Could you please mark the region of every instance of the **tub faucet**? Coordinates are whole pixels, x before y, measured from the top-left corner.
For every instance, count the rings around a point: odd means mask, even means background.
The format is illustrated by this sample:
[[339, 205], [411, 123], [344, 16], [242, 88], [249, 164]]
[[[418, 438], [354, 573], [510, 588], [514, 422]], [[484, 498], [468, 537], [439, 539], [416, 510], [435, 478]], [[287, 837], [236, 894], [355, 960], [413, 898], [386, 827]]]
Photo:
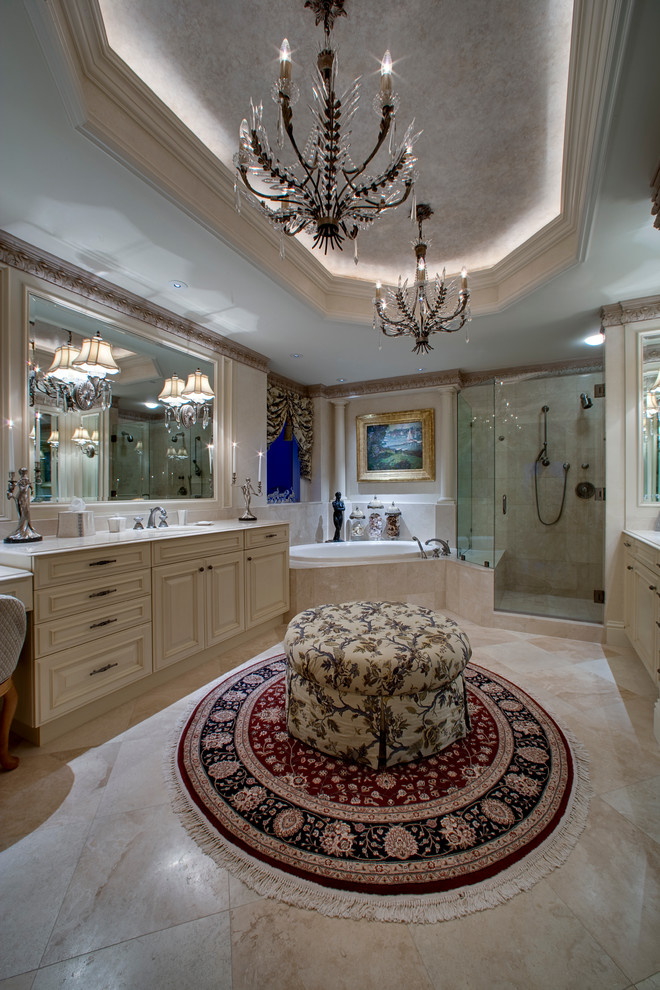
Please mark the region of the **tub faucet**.
[[427, 559], [428, 556], [423, 547], [420, 541], [417, 537], [413, 536], [412, 535], [411, 539], [418, 544], [418, 545], [422, 559]]
[[159, 505], [151, 509], [148, 520], [147, 529], [157, 528], [156, 525], [156, 515], [160, 512], [160, 520], [158, 523], [158, 528], [165, 528], [168, 526], [167, 519], [167, 513], [165, 509]]
[[437, 538], [432, 538], [426, 541], [425, 545], [429, 546], [434, 543], [440, 544], [442, 551], [437, 547], [434, 548], [432, 552], [433, 557], [437, 557], [441, 556], [445, 557], [451, 555], [450, 547], [447, 541]]

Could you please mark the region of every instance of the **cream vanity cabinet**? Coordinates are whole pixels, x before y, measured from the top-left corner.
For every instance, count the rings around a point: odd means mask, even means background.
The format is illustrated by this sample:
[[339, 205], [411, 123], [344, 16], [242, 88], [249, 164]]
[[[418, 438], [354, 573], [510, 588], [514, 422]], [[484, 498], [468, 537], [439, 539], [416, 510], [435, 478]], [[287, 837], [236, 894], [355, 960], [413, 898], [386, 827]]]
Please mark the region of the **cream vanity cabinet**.
[[284, 613], [289, 605], [288, 546], [288, 528], [285, 524], [265, 527], [154, 542], [153, 559], [154, 669], [157, 670], [201, 652]]
[[284, 525], [273, 525], [272, 527], [245, 531], [245, 549], [246, 626], [248, 629], [277, 616], [288, 610], [289, 600], [288, 526]]
[[150, 674], [152, 667], [150, 546], [137, 544], [40, 555], [34, 558], [34, 603], [32, 628], [33, 686], [28, 698], [21, 693], [22, 704], [32, 704], [28, 724], [39, 726]]
[[660, 678], [660, 546], [655, 547], [624, 533], [624, 626], [626, 634], [656, 684]]
[[156, 542], [153, 547], [154, 664], [157, 670], [218, 644], [245, 629], [243, 532], [212, 533], [208, 539], [194, 537]]

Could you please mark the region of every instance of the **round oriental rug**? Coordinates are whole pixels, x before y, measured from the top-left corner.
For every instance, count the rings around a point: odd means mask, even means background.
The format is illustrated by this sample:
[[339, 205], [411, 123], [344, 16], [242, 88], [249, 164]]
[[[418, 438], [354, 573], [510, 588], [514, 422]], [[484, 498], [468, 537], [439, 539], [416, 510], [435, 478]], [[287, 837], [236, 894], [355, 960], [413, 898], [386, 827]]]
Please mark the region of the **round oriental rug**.
[[585, 824], [588, 804], [586, 766], [578, 747], [539, 704], [514, 684], [471, 663], [465, 670], [472, 728], [468, 736], [435, 756], [380, 771], [325, 755], [290, 737], [285, 726], [285, 656], [250, 663], [222, 678], [187, 719], [172, 762], [176, 786], [175, 806], [187, 828], [207, 853], [259, 893], [330, 915], [432, 923], [496, 905], [530, 886], [567, 858]]

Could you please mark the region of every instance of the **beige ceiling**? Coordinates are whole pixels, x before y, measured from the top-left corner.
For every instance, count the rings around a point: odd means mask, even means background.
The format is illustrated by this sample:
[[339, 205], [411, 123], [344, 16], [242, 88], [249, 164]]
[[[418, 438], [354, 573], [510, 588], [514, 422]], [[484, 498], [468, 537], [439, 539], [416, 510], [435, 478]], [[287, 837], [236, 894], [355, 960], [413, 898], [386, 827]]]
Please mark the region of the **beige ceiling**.
[[[424, 230], [432, 239], [429, 263], [456, 273], [465, 263], [471, 271], [493, 267], [559, 214], [573, 0], [405, 0], [347, 0], [347, 16], [338, 18], [333, 35], [340, 66], [340, 92], [361, 75], [361, 106], [353, 127], [352, 158], [360, 161], [375, 142], [379, 123], [371, 102], [378, 89], [380, 57], [387, 48], [392, 52], [398, 96], [397, 136], [400, 141], [412, 119], [419, 130], [417, 200], [430, 203], [436, 212]], [[248, 114], [251, 99], [264, 102], [265, 119], [274, 145], [276, 130], [276, 106], [269, 93], [278, 72], [279, 43], [286, 35], [293, 51], [293, 75], [302, 92], [294, 113], [294, 127], [301, 147], [310, 127], [311, 76], [324, 34], [301, 0], [255, 0], [219, 3], [194, 0], [98, 0], [109, 45], [226, 167], [231, 170], [240, 120]], [[405, 206], [385, 216], [358, 240], [359, 266], [354, 263], [352, 247], [316, 257], [332, 274], [393, 282], [412, 267], [410, 210]], [[292, 160], [285, 147], [280, 153], [284, 162]], [[311, 236], [303, 239], [311, 251]]]

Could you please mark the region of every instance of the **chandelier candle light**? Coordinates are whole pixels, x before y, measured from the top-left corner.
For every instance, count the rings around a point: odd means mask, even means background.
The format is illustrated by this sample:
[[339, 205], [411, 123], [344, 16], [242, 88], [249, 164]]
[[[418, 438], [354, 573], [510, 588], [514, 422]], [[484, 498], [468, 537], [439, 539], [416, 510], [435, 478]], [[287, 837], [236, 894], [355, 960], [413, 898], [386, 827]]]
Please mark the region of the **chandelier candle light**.
[[[375, 146], [360, 165], [353, 164], [349, 152], [350, 125], [359, 102], [359, 78], [340, 96], [336, 91], [337, 54], [330, 44], [330, 33], [338, 16], [346, 16], [343, 0], [309, 0], [304, 4], [314, 12], [317, 25], [324, 21], [324, 48], [319, 52], [313, 94], [313, 126], [302, 152], [294, 136], [292, 107], [300, 94], [293, 80], [290, 48], [287, 39], [283, 41], [280, 53], [280, 74], [272, 89], [272, 98], [278, 105], [277, 145], [282, 149], [285, 133], [296, 158], [292, 165], [283, 165], [273, 152], [262, 120], [263, 106], [251, 104], [251, 121], [242, 120], [239, 133], [239, 150], [233, 159], [237, 172], [236, 198], [240, 210], [239, 180], [247, 188], [250, 200], [283, 235], [292, 236], [308, 228], [313, 235], [313, 247], [341, 250], [344, 239], [356, 241], [359, 230], [367, 227], [384, 211], [398, 206], [408, 198], [416, 178], [413, 146], [420, 133], [413, 133], [413, 120], [399, 146], [394, 143], [394, 121], [399, 99], [392, 91], [392, 61], [390, 53], [386, 52], [381, 64], [380, 90], [372, 103], [381, 120]], [[390, 134], [388, 161], [379, 175], [369, 175], [366, 171]]]
[[[459, 285], [457, 278], [447, 281], [444, 270], [441, 278], [437, 273], [432, 281], [427, 281], [426, 252], [429, 241], [423, 237], [422, 226], [424, 221], [434, 214], [429, 204], [419, 204], [416, 208], [416, 218], [418, 225], [418, 239], [413, 243], [416, 259], [416, 274], [414, 283], [409, 287], [407, 279], [402, 285], [400, 276], [397, 290], [388, 290], [388, 298], [397, 310], [393, 316], [389, 315], [380, 283], [376, 283], [376, 294], [373, 302], [375, 308], [373, 326], [387, 336], [394, 337], [409, 335], [415, 338], [414, 353], [426, 353], [433, 348], [429, 341], [430, 334], [434, 332], [452, 333], [460, 330], [470, 317], [469, 308], [469, 293], [466, 268], [462, 272]], [[454, 303], [448, 297], [457, 292]]]

